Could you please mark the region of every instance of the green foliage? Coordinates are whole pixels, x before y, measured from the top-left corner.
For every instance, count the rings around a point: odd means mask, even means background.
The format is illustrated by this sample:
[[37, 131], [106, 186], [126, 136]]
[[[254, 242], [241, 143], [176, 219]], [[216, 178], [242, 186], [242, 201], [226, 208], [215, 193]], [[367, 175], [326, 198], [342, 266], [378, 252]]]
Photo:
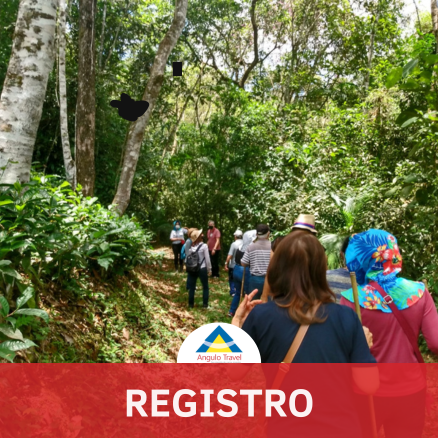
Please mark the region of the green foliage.
[[[79, 191], [73, 191], [67, 183], [54, 176], [35, 175], [28, 184], [5, 185], [0, 197], [0, 289], [4, 291], [5, 296], [0, 296], [0, 314], [6, 325], [1, 325], [0, 335], [12, 339], [1, 344], [1, 357], [12, 360], [12, 352], [35, 345], [29, 340], [24, 339], [17, 327], [27, 318], [39, 317], [48, 322], [48, 316], [46, 312], [37, 308], [39, 297], [52, 284], [68, 287], [81, 276], [93, 274], [108, 278], [117, 274], [122, 275], [140, 264], [144, 264], [155, 260], [149, 253], [151, 234], [145, 231], [134, 217], [119, 217], [112, 208], [106, 209], [97, 202], [97, 198], [84, 198]], [[23, 283], [32, 285], [24, 289]]]
[[1, 248], [0, 257], [7, 260], [0, 262], [0, 271], [4, 272], [4, 279], [17, 278], [14, 269], [25, 274], [32, 282], [37, 290], [43, 288], [45, 283], [55, 281], [60, 284], [84, 271], [91, 272], [98, 269], [102, 274], [110, 269], [112, 274], [122, 274], [138, 265], [148, 262], [148, 251], [151, 234], [144, 231], [135, 218], [119, 217], [112, 208], [106, 209], [97, 202], [97, 198], [84, 198], [79, 191], [72, 191], [69, 184], [53, 176], [34, 175], [30, 183], [22, 185], [18, 183], [5, 188], [0, 198], [0, 224], [2, 228], [0, 235]]
[[[31, 304], [34, 294], [34, 289], [26, 286], [16, 301], [15, 310], [11, 311], [8, 300], [4, 296], [0, 296], [0, 358], [13, 362], [17, 351], [25, 350], [29, 348], [37, 346], [34, 342], [29, 339], [25, 338], [19, 327], [31, 321], [23, 321], [23, 315], [27, 315], [33, 317], [38, 317], [47, 322], [49, 321], [48, 314], [43, 310], [32, 308], [24, 308], [23, 306]], [[14, 278], [20, 277], [15, 270]], [[10, 267], [8, 272], [13, 271]], [[9, 275], [2, 272], [2, 275]], [[23, 285], [21, 285], [20, 289], [23, 289]]]

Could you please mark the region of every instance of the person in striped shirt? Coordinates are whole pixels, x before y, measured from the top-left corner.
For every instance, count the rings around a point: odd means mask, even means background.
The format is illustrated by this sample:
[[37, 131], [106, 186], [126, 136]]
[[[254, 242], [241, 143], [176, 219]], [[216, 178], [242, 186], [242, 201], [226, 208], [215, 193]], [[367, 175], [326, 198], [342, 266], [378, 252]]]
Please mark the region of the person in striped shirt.
[[253, 297], [253, 300], [259, 300], [263, 291], [266, 275], [270, 260], [271, 252], [271, 242], [269, 241], [270, 231], [269, 226], [264, 224], [259, 224], [256, 229], [257, 233], [257, 240], [249, 246], [242, 258], [241, 263], [243, 267], [249, 267], [250, 272], [249, 289], [251, 291], [258, 290], [257, 294]]

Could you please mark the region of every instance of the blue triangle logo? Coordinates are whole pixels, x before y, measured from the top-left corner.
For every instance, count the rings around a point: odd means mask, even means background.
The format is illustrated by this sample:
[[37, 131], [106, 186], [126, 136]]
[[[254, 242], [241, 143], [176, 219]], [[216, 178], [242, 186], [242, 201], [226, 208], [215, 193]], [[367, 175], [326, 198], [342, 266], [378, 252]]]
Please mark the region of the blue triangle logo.
[[228, 352], [241, 353], [242, 351], [236, 344], [232, 338], [228, 334], [219, 324], [213, 331], [205, 340], [204, 342], [196, 352], [199, 353], [213, 353]]

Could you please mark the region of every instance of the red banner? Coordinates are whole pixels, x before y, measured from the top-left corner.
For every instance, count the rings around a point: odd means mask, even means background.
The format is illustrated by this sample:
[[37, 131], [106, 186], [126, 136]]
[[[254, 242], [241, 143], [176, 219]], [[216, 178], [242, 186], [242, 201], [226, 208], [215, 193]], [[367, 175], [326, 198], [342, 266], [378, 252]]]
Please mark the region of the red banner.
[[5, 364], [0, 366], [0, 437], [155, 437], [168, 436], [185, 438], [249, 436], [253, 438], [271, 437], [373, 437], [374, 426], [386, 437], [438, 437], [438, 364], [383, 364], [375, 366], [354, 366], [347, 364], [292, 364], [279, 388], [272, 387], [280, 366], [274, 364]]

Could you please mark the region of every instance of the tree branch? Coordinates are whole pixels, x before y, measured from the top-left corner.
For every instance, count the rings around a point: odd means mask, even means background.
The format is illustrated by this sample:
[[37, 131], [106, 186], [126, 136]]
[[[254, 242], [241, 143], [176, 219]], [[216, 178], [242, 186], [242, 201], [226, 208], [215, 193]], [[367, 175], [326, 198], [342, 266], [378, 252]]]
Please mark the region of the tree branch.
[[250, 13], [251, 17], [251, 21], [253, 29], [254, 45], [254, 59], [244, 73], [239, 83], [239, 87], [244, 88], [245, 83], [247, 80], [251, 72], [258, 63], [259, 62], [258, 47], [258, 28], [255, 17], [255, 8], [258, 0], [252, 0]]

